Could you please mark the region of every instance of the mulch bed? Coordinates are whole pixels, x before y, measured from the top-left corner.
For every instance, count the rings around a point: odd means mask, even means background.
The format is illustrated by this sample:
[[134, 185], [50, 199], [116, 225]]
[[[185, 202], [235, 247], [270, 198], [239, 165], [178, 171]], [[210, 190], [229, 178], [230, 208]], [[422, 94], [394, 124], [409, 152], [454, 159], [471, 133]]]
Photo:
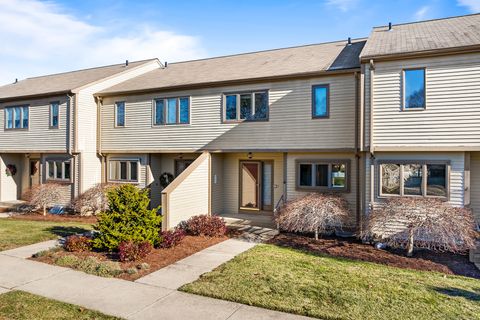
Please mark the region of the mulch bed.
[[[133, 262], [118, 262], [118, 256], [100, 252], [73, 252], [61, 251], [56, 253], [56, 257], [68, 255], [74, 255], [80, 258], [84, 258], [92, 256], [102, 261], [115, 261], [120, 263], [121, 268], [125, 271], [130, 268], [134, 268], [143, 263], [149, 264], [149, 269], [145, 270], [138, 270], [138, 273], [134, 274], [129, 274], [125, 272], [119, 275], [118, 278], [133, 281], [146, 275], [178, 261], [215, 244], [228, 240], [229, 236], [213, 237], [191, 236], [186, 236], [180, 243], [180, 244], [172, 248], [164, 249], [155, 249], [145, 258], [141, 260]], [[30, 259], [50, 264], [55, 264], [54, 259], [50, 256], [42, 256]]]
[[438, 253], [425, 250], [416, 250], [413, 257], [406, 257], [403, 250], [382, 250], [374, 248], [372, 245], [364, 244], [355, 239], [333, 238], [323, 238], [318, 240], [294, 234], [280, 234], [268, 242], [271, 244], [303, 250], [318, 254], [324, 254], [332, 256], [377, 263], [400, 268], [440, 272], [446, 274], [453, 274], [480, 279], [480, 270], [475, 267], [473, 263], [469, 262], [468, 255], [455, 254], [449, 253]]
[[93, 224], [97, 223], [97, 216], [88, 216], [70, 215], [66, 214], [60, 215], [48, 214], [44, 216], [40, 213], [29, 213], [27, 214], [23, 214], [15, 215], [10, 218], [18, 220], [41, 221], [60, 222], [72, 222], [89, 223]]

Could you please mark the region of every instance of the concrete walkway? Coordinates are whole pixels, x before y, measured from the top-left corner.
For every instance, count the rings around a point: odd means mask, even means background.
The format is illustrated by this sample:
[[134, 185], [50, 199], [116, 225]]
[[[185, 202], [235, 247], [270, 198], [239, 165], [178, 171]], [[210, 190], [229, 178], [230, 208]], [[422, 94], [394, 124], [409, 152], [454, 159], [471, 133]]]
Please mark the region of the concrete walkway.
[[21, 290], [53, 299], [81, 306], [107, 314], [127, 319], [217, 319], [221, 320], [256, 319], [267, 319], [292, 320], [309, 318], [244, 305], [237, 303], [179, 292], [175, 289], [184, 284], [195, 280], [200, 274], [211, 270], [242, 252], [254, 246], [254, 244], [231, 239], [206, 249], [134, 282], [119, 279], [98, 277], [81, 272], [24, 259], [28, 256], [57, 244], [51, 241], [16, 249], [0, 252], [0, 294], [10, 290]]

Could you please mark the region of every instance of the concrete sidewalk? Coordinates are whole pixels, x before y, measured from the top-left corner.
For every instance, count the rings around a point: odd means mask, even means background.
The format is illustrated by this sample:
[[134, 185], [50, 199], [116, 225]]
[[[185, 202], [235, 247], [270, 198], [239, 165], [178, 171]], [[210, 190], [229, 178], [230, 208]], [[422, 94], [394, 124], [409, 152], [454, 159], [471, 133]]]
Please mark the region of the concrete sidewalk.
[[[77, 305], [111, 315], [127, 319], [217, 319], [221, 320], [244, 319], [309, 319], [304, 317], [244, 305], [237, 303], [204, 297], [181, 292], [175, 290], [178, 286], [196, 279], [202, 270], [208, 271], [229, 260], [239, 253], [247, 250], [254, 245], [231, 239], [199, 252], [168, 267], [155, 272], [148, 276], [133, 282], [119, 279], [98, 277], [69, 269], [24, 259], [25, 255], [33, 251], [32, 246], [0, 252], [0, 294], [8, 290], [21, 290], [53, 299]], [[52, 246], [52, 241], [34, 245], [40, 249]]]

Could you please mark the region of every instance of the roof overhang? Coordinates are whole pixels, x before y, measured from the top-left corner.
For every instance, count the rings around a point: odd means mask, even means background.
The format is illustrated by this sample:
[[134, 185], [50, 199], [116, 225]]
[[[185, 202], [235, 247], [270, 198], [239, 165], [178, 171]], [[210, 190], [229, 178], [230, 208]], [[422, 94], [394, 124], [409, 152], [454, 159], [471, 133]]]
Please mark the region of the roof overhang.
[[62, 90], [64, 91], [50, 92], [46, 93], [29, 95], [17, 96], [8, 97], [4, 98], [0, 98], [0, 103], [17, 101], [22, 100], [29, 100], [33, 99], [42, 98], [53, 96], [57, 96], [67, 94], [72, 94], [72, 90]]

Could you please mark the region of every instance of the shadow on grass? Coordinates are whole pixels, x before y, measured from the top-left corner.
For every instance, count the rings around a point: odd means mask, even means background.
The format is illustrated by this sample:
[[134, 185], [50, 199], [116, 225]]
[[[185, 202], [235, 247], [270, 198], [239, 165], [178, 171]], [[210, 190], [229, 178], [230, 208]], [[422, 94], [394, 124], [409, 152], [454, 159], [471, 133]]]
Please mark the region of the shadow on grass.
[[452, 287], [448, 288], [435, 287], [432, 289], [442, 294], [447, 295], [453, 297], [462, 297], [468, 300], [473, 301], [479, 301], [480, 303], [480, 289], [474, 291], [477, 291], [475, 292], [474, 292], [462, 289]]
[[72, 226], [54, 226], [46, 229], [49, 232], [58, 236], [65, 237], [71, 235], [88, 232], [89, 230], [84, 228]]

